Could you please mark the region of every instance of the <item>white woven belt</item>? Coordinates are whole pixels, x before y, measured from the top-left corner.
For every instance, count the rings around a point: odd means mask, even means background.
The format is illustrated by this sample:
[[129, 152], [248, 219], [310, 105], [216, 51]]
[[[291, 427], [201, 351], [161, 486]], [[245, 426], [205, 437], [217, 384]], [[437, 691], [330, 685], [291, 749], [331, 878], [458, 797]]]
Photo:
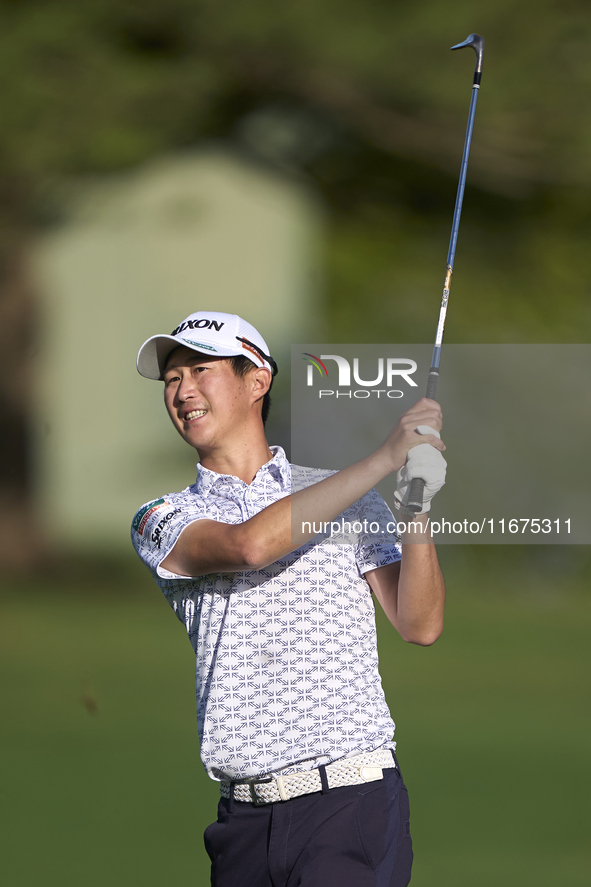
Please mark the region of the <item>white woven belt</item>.
[[[235, 800], [257, 804], [269, 804], [294, 798], [299, 796], [322, 791], [322, 783], [319, 769], [289, 774], [274, 777], [262, 777], [241, 782], [221, 782], [220, 787], [222, 797], [229, 798], [233, 787]], [[396, 767], [391, 750], [379, 749], [372, 752], [364, 753], [329, 764], [325, 768], [328, 785], [330, 789], [338, 787], [365, 783], [383, 779], [382, 769]]]

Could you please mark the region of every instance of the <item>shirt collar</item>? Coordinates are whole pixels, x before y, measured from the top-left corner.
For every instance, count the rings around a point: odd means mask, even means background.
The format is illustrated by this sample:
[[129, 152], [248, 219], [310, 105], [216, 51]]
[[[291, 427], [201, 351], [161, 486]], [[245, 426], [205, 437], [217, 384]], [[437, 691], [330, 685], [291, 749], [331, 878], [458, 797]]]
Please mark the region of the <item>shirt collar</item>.
[[[277, 481], [283, 489], [290, 489], [291, 479], [291, 469], [283, 448], [279, 446], [273, 446], [269, 449], [274, 456], [258, 470], [250, 486], [252, 487], [264, 482], [269, 477]], [[218, 482], [229, 480], [238, 485], [247, 486], [241, 479], [231, 475], [221, 474], [197, 464], [197, 476], [194, 489], [197, 494], [207, 496]]]

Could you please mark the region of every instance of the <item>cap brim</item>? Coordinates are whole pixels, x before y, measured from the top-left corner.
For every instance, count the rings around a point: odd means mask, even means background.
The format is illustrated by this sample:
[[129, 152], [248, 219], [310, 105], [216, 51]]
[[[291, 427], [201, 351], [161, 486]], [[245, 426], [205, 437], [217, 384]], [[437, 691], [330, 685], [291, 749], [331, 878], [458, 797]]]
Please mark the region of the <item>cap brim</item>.
[[178, 347], [186, 347], [196, 352], [215, 357], [229, 357], [244, 353], [240, 348], [232, 349], [220, 347], [213, 348], [204, 343], [198, 343], [178, 336], [162, 335], [156, 335], [147, 340], [140, 348], [137, 358], [137, 371], [146, 378], [154, 380], [162, 380], [164, 371], [168, 357], [173, 350]]

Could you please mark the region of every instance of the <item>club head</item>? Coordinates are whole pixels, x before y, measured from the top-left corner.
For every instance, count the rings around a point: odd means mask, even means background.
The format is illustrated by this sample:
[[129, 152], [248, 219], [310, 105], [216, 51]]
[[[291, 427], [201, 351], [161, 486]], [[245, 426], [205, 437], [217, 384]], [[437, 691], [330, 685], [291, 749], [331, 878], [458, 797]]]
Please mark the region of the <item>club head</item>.
[[476, 71], [481, 74], [482, 69], [482, 63], [484, 48], [484, 37], [474, 33], [469, 35], [466, 40], [451, 47], [452, 50], [457, 50], [462, 48], [471, 46], [475, 51], [477, 56]]

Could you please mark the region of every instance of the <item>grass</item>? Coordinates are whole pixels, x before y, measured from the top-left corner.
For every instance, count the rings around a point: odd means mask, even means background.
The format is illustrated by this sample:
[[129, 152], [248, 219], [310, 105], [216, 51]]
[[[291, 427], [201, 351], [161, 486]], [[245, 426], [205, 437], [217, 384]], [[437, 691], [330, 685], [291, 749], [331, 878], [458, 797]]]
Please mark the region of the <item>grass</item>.
[[[118, 581], [108, 582], [93, 570], [79, 566], [67, 581], [46, 578], [12, 580], [0, 589], [2, 700], [1, 758], [2, 860], [3, 882], [12, 887], [80, 887], [127, 887], [138, 882], [147, 887], [187, 880], [198, 887], [209, 883], [208, 862], [202, 844], [202, 830], [214, 818], [217, 792], [200, 765], [195, 722], [193, 654], [183, 630], [148, 577], [126, 568]], [[450, 591], [446, 631], [440, 641], [428, 650], [407, 645], [379, 618], [381, 668], [386, 692], [397, 723], [399, 759], [410, 790], [415, 859], [412, 887], [551, 887], [576, 887], [588, 883], [589, 864], [586, 786], [590, 775], [588, 740], [591, 725], [588, 702], [591, 606], [582, 570], [551, 569], [545, 559], [522, 559], [517, 551], [496, 550], [463, 558], [457, 550], [441, 552]]]

